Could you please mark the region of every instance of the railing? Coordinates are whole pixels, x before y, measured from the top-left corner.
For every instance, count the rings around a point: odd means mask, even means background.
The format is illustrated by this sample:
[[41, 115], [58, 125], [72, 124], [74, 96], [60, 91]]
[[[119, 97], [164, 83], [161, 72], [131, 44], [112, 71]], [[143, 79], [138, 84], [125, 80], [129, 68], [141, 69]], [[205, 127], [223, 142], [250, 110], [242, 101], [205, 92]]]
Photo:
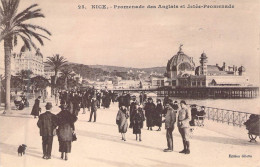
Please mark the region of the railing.
[[[208, 119], [208, 120], [212, 120], [221, 123], [225, 123], [230, 124], [234, 126], [240, 126], [238, 127], [244, 126], [244, 122], [246, 122], [251, 114], [252, 113], [249, 113], [237, 111], [230, 110], [217, 108], [209, 107], [205, 107], [206, 116], [204, 117]], [[197, 106], [197, 110], [200, 111], [202, 106]]]

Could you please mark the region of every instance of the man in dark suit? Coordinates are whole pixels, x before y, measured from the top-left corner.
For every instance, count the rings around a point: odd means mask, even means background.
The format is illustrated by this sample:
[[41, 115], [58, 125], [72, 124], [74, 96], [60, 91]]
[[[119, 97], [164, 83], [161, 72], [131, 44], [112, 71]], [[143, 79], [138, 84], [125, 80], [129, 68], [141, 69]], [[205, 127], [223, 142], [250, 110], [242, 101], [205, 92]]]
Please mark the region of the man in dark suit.
[[90, 117], [88, 122], [91, 122], [92, 118], [93, 113], [94, 115], [94, 122], [96, 122], [96, 118], [97, 106], [97, 102], [96, 97], [93, 97], [91, 101], [91, 110]]
[[168, 148], [163, 150], [165, 151], [163, 152], [172, 152], [173, 150], [173, 136], [172, 134], [174, 129], [174, 125], [176, 121], [176, 113], [170, 105], [168, 101], [167, 103], [166, 101], [165, 108], [167, 112], [165, 118], [166, 119], [162, 121], [165, 122], [166, 136], [167, 140], [167, 144]]
[[40, 132], [40, 136], [42, 136], [42, 140], [43, 158], [46, 159], [51, 159], [52, 144], [53, 142], [54, 131], [57, 125], [56, 121], [56, 117], [55, 115], [51, 113], [52, 105], [52, 103], [48, 102], [47, 101], [45, 108], [46, 108], [46, 112], [40, 115], [37, 124], [38, 128], [39, 126]]

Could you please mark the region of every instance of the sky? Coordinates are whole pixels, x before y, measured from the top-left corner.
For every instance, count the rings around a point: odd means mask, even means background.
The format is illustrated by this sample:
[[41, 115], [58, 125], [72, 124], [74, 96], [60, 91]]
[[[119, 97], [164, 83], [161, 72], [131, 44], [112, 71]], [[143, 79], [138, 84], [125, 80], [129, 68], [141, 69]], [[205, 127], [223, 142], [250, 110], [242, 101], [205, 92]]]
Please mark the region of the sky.
[[[132, 67], [143, 67], [166, 66], [168, 60], [178, 52], [180, 44], [183, 44], [183, 49], [184, 53], [193, 58], [197, 67], [199, 64], [199, 56], [204, 52], [208, 55], [208, 64], [221, 64], [225, 61], [227, 65], [245, 66], [251, 81], [259, 83], [259, 65], [260, 61], [259, 54], [260, 35], [259, 33], [260, 23], [259, 0], [253, 0], [248, 1], [240, 0], [72, 0], [46, 0], [42, 1], [36, 0], [21, 0], [18, 12], [32, 4], [37, 3], [46, 17], [33, 20], [29, 23], [40, 25], [48, 29], [52, 34], [50, 41], [45, 40], [45, 46], [39, 47], [45, 58], [55, 54], [59, 54], [63, 56], [68, 60], [72, 62], [92, 65], [96, 64]], [[112, 9], [114, 5], [171, 5], [206, 4], [234, 4], [236, 8], [230, 9], [151, 9]], [[112, 8], [101, 10], [95, 10], [91, 9], [91, 5], [104, 5]], [[22, 43], [20, 40], [18, 46], [13, 50], [18, 53]], [[78, 5], [85, 5], [86, 9], [78, 10]], [[0, 54], [3, 55], [3, 41], [0, 46]]]

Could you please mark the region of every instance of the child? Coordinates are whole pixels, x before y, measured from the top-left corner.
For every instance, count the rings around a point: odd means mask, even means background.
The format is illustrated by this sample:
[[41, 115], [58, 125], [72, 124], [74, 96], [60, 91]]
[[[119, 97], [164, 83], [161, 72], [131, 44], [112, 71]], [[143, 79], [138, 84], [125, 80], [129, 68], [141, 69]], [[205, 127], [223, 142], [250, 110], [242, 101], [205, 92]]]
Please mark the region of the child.
[[143, 141], [141, 139], [141, 130], [143, 127], [143, 121], [145, 120], [142, 108], [139, 106], [136, 113], [133, 118], [133, 134], [136, 134], [136, 140], [138, 140], [138, 133], [139, 135], [139, 141]]
[[200, 126], [204, 126], [204, 118], [206, 114], [205, 110], [205, 106], [202, 106], [200, 111], [196, 113], [198, 114], [196, 115], [198, 120], [198, 125]]

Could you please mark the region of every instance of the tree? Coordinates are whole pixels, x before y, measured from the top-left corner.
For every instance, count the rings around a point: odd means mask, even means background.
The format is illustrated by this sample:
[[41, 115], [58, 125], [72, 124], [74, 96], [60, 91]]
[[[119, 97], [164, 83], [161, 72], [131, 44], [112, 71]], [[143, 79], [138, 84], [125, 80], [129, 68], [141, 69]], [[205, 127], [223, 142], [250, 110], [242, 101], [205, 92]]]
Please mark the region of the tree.
[[45, 16], [41, 13], [41, 9], [39, 9], [37, 4], [33, 4], [18, 14], [17, 12], [20, 0], [1, 0], [0, 13], [0, 43], [3, 39], [4, 43], [5, 61], [5, 70], [6, 92], [6, 96], [5, 113], [11, 110], [10, 90], [11, 72], [11, 52], [13, 47], [17, 45], [17, 40], [19, 37], [30, 51], [32, 45], [36, 50], [36, 45], [32, 42], [32, 37], [38, 41], [42, 45], [44, 45], [43, 38], [50, 39], [39, 33], [39, 31], [47, 34], [48, 35], [52, 35], [49, 31], [42, 27], [37, 25], [29, 24], [31, 19], [38, 18], [44, 18]]
[[[23, 87], [22, 81], [23, 82], [21, 78], [17, 76], [11, 76], [10, 87], [12, 89], [22, 89]], [[4, 78], [3, 83], [3, 87], [6, 87], [6, 82]]]
[[82, 87], [81, 86], [81, 84], [80, 84], [75, 80], [71, 78], [72, 79], [68, 79], [68, 88]]
[[34, 73], [30, 70], [21, 70], [20, 72], [16, 74], [22, 81], [22, 84], [24, 87], [27, 86], [27, 90], [29, 90], [29, 88], [31, 85], [31, 75]]
[[51, 84], [49, 83], [48, 79], [45, 78], [41, 76], [35, 76], [37, 77], [33, 77], [31, 80], [32, 84], [33, 85], [35, 89], [39, 90], [43, 90], [44, 89]]
[[73, 75], [73, 71], [68, 67], [64, 68], [61, 70], [61, 77], [64, 78], [64, 89], [67, 90], [68, 86], [67, 88], [68, 84], [68, 79], [70, 79]]
[[58, 78], [58, 73], [61, 69], [67, 62], [65, 58], [64, 57], [59, 55], [60, 54], [56, 54], [56, 55], [51, 56], [53, 57], [47, 57], [47, 61], [46, 63], [52, 67], [55, 73], [54, 81], [54, 85], [56, 88], [57, 76]]
[[30, 79], [32, 74], [34, 73], [30, 70], [21, 70], [21, 71], [16, 74], [16, 75], [22, 79], [23, 80]]

